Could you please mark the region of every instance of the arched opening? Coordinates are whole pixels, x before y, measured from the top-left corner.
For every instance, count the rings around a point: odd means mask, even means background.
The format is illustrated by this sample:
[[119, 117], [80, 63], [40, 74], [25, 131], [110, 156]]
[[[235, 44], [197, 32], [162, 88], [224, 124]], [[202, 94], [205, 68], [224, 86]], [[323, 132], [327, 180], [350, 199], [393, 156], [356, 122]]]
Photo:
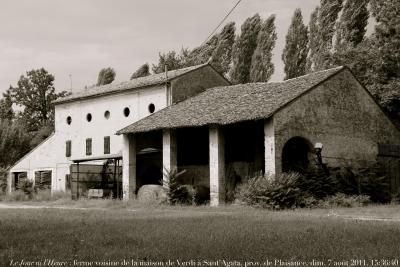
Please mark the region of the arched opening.
[[310, 166], [310, 162], [312, 150], [312, 146], [310, 142], [306, 139], [301, 137], [293, 137], [287, 141], [283, 148], [282, 155], [282, 172], [288, 172], [292, 171], [302, 173], [306, 172]]

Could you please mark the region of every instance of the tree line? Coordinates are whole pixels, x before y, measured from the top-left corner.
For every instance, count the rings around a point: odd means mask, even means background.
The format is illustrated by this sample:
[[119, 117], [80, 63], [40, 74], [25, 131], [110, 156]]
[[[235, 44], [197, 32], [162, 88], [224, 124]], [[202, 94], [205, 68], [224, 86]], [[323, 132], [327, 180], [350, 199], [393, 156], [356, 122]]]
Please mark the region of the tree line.
[[[400, 30], [400, 0], [321, 0], [311, 14], [309, 24], [305, 26], [301, 9], [295, 9], [286, 36], [286, 42], [281, 57], [284, 63], [285, 80], [297, 77], [308, 73], [342, 65], [348, 66], [359, 80], [364, 84], [374, 97], [384, 108], [396, 124], [400, 125]], [[159, 54], [158, 62], [150, 66], [147, 62], [131, 74], [131, 79], [148, 76], [152, 73], [162, 73], [167, 65], [168, 71], [208, 62], [235, 84], [254, 82], [268, 82], [275, 70], [272, 57], [277, 38], [274, 14], [263, 20], [258, 13], [245, 20], [241, 26], [240, 34], [236, 34], [236, 26], [234, 22], [227, 23], [222, 29], [199, 46], [192, 49], [184, 48]], [[55, 93], [54, 76], [43, 69], [29, 71], [21, 76], [15, 87], [11, 86], [0, 100], [0, 167], [8, 167], [52, 132], [54, 128], [54, 109], [51, 102], [59, 97], [66, 96], [67, 92]], [[109, 84], [115, 79], [116, 73], [112, 67], [100, 69], [96, 85], [99, 86]], [[370, 36], [366, 36], [366, 28], [371, 15], [375, 21], [374, 30]], [[21, 107], [16, 111], [15, 106]]]

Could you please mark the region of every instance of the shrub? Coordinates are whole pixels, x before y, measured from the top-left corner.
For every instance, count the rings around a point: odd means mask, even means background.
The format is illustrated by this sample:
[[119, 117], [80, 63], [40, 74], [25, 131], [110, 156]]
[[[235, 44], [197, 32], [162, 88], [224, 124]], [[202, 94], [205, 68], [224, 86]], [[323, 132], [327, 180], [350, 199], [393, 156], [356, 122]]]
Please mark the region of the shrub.
[[357, 207], [364, 206], [370, 203], [371, 203], [370, 197], [365, 195], [346, 195], [342, 193], [338, 193], [332, 196], [329, 196], [320, 201], [321, 202], [317, 205], [320, 207], [326, 208], [333, 207]]
[[33, 182], [32, 180], [25, 178], [21, 179], [20, 178], [17, 184], [17, 190], [19, 190], [26, 194], [29, 198], [32, 198], [33, 196], [34, 191]]
[[194, 192], [193, 188], [189, 188], [188, 186], [180, 184], [178, 178], [187, 171], [184, 170], [180, 172], [179, 172], [175, 169], [170, 170], [164, 169], [164, 175], [167, 177], [167, 181], [163, 180], [163, 185], [167, 188], [167, 192], [168, 202], [173, 205], [176, 204], [193, 204], [194, 202]]
[[276, 177], [258, 175], [253, 178], [250, 178], [247, 183], [240, 185], [237, 192], [237, 197], [240, 201], [252, 206], [253, 206], [271, 209], [276, 209], [293, 208], [299, 206], [304, 198], [304, 194], [297, 185], [300, 175], [295, 173], [284, 173]]

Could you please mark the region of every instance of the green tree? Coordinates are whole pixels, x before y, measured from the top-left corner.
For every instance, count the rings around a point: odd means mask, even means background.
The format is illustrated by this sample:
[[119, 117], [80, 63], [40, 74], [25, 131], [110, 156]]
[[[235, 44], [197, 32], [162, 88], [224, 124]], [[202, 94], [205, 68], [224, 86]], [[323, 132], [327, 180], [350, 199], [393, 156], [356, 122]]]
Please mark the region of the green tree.
[[159, 53], [159, 60], [156, 66], [153, 63], [152, 69], [154, 73], [161, 73], [165, 71], [165, 67], [166, 65], [168, 70], [173, 70], [181, 68], [184, 66], [183, 63], [182, 57], [174, 51], [171, 51], [164, 54]]
[[286, 36], [286, 44], [283, 51], [282, 57], [283, 63], [284, 61], [285, 80], [303, 75], [306, 73], [306, 62], [308, 51], [308, 32], [307, 28], [304, 24], [302, 14], [300, 9], [296, 9], [292, 18], [291, 24], [289, 28], [288, 32]]
[[262, 22], [258, 13], [253, 16], [245, 20], [241, 27], [241, 32], [240, 36], [236, 38], [233, 49], [232, 56], [232, 67], [229, 75], [233, 83], [246, 83], [250, 82], [250, 70], [252, 63], [252, 57], [257, 46], [258, 35], [260, 31]]
[[109, 84], [113, 82], [115, 78], [116, 74], [113, 68], [109, 67], [108, 68], [104, 68], [100, 70], [97, 81], [96, 86], [99, 86]]
[[336, 50], [340, 50], [345, 49], [348, 47], [354, 47], [363, 41], [366, 31], [366, 27], [368, 23], [369, 13], [368, 8], [367, 8], [369, 0], [347, 0], [343, 6], [343, 10], [338, 23], [336, 34]]
[[309, 51], [307, 58], [306, 67], [306, 72], [309, 73], [314, 71], [316, 66], [317, 59], [319, 51], [319, 23], [318, 19], [319, 15], [319, 6], [317, 6], [311, 14], [310, 18], [309, 27], [309, 41], [308, 45]]
[[10, 85], [10, 89], [8, 89], [4, 94], [3, 92], [3, 97], [4, 98], [0, 99], [0, 120], [6, 120], [11, 121], [14, 117], [13, 104], [10, 91], [11, 87]]
[[371, 9], [372, 13], [375, 18], [377, 23], [375, 27], [375, 31], [376, 45], [378, 49], [381, 60], [376, 67], [381, 76], [381, 81], [387, 81], [396, 78], [400, 78], [400, 5], [400, 1], [396, 0], [371, 0]]
[[318, 51], [316, 58], [315, 70], [323, 70], [327, 68], [332, 67], [331, 60], [331, 51], [333, 44], [333, 37], [335, 33], [336, 28], [335, 27], [339, 14], [342, 8], [343, 0], [321, 0], [320, 7], [318, 15], [318, 26], [319, 24], [318, 33], [318, 42], [319, 46]]
[[223, 74], [228, 73], [230, 66], [232, 58], [232, 49], [235, 39], [235, 24], [236, 23], [232, 22], [225, 25], [218, 37], [218, 41], [217, 45], [212, 54], [212, 59], [211, 63], [217, 70]]
[[274, 70], [274, 66], [272, 62], [272, 51], [275, 46], [276, 41], [277, 37], [275, 25], [275, 15], [272, 15], [263, 23], [258, 35], [257, 42], [257, 46], [252, 57], [250, 72], [250, 82], [267, 82], [273, 74]]
[[0, 123], [0, 168], [7, 168], [13, 164], [23, 156], [31, 149], [30, 144], [31, 138], [31, 134], [27, 133], [22, 125], [17, 124], [19, 123], [13, 123], [7, 120], [1, 120]]
[[9, 91], [12, 102], [21, 107], [22, 111], [18, 113], [18, 118], [23, 124], [28, 131], [37, 131], [42, 126], [48, 124], [53, 124], [54, 120], [54, 107], [52, 102], [58, 98], [67, 95], [65, 91], [58, 93], [55, 92], [54, 83], [54, 76], [50, 74], [43, 68], [26, 72], [26, 76], [22, 75], [19, 80], [16, 87], [10, 87]]
[[137, 78], [144, 77], [150, 75], [149, 69], [149, 65], [150, 64], [146, 63], [141, 66], [132, 74], [130, 78], [131, 80]]
[[[181, 53], [181, 57], [182, 63], [185, 66], [192, 66], [206, 63], [210, 60], [214, 52], [218, 45], [219, 39], [219, 33], [218, 33], [214, 35], [213, 35], [206, 43], [198, 47], [197, 47], [190, 51], [185, 51], [184, 49]], [[187, 55], [185, 55], [185, 52], [187, 52]]]

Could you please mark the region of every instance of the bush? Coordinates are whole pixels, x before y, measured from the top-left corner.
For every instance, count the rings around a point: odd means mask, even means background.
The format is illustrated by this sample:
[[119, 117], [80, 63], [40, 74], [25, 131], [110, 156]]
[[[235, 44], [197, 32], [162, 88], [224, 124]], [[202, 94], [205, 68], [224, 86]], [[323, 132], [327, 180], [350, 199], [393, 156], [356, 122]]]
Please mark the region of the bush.
[[19, 190], [23, 192], [25, 194], [30, 198], [32, 198], [35, 191], [34, 192], [33, 182], [32, 180], [25, 178], [21, 179], [19, 179], [19, 180], [16, 187], [17, 187], [17, 190]]
[[365, 195], [346, 195], [342, 193], [338, 193], [332, 196], [329, 196], [319, 202], [318, 206], [323, 208], [336, 207], [357, 207], [364, 206], [371, 203], [370, 197]]
[[193, 188], [189, 188], [188, 186], [180, 184], [178, 180], [179, 177], [187, 171], [184, 170], [180, 172], [179, 173], [176, 169], [170, 170], [164, 169], [164, 174], [167, 178], [167, 181], [163, 180], [163, 185], [167, 188], [167, 192], [168, 202], [173, 205], [178, 204], [193, 204], [194, 202], [194, 195]]
[[270, 176], [257, 175], [257, 176], [248, 180], [248, 182], [239, 186], [236, 197], [240, 201], [252, 206], [278, 210], [278, 209], [293, 208], [300, 205], [305, 195], [297, 185], [300, 175], [295, 173], [284, 173], [274, 178]]

